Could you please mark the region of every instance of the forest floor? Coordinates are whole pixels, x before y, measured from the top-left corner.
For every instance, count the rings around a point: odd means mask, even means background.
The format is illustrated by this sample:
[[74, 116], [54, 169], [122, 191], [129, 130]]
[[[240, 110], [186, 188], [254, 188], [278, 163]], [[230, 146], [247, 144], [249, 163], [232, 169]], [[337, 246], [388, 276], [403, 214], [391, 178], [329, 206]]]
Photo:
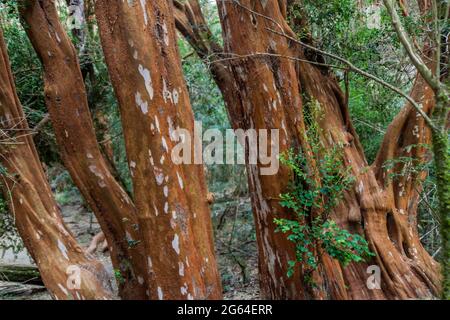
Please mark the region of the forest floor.
[[[257, 251], [253, 227], [251, 210], [249, 200], [245, 198], [230, 198], [226, 199], [219, 199], [212, 207], [213, 220], [216, 243], [216, 251], [219, 269], [221, 273], [225, 299], [234, 300], [232, 299], [255, 300], [259, 299], [259, 289], [257, 277]], [[94, 217], [79, 199], [61, 206], [64, 220], [82, 246], [87, 248], [93, 237], [101, 230]], [[42, 288], [4, 282], [0, 282], [0, 299], [37, 300], [51, 299], [50, 295]], [[25, 250], [16, 254], [9, 251], [2, 252], [0, 247], [0, 263], [33, 264]], [[111, 282], [115, 285], [113, 268], [108, 253], [98, 250], [95, 254], [103, 263], [111, 277]], [[26, 289], [18, 294], [7, 294], [2, 297], [1, 293], [16, 288]]]

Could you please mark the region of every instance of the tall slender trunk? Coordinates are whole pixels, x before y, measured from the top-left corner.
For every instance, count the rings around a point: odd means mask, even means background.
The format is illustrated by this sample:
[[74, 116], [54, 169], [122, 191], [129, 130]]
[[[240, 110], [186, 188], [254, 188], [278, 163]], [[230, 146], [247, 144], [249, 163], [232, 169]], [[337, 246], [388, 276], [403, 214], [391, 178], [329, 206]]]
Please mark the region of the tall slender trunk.
[[112, 295], [109, 282], [109, 278], [101, 263], [84, 253], [62, 220], [60, 211], [54, 198], [40, 162], [22, 107], [17, 96], [2, 32], [0, 28], [0, 144], [1, 188], [9, 202], [10, 211], [14, 216], [16, 225], [26, 247], [39, 268], [43, 281], [53, 297], [57, 299], [110, 299]]
[[135, 206], [129, 196], [115, 179], [98, 145], [88, 105], [86, 91], [76, 51], [60, 22], [54, 0], [24, 0], [19, 7], [26, 31], [44, 67], [45, 97], [63, 162], [74, 182], [96, 216], [107, 239], [114, 268], [121, 274], [118, 280], [120, 295], [125, 299], [146, 299], [145, 276], [147, 272], [146, 263], [143, 253], [143, 246], [139, 242], [139, 233], [136, 227], [138, 225]]
[[132, 2], [97, 0], [96, 11], [102, 44], [114, 89], [120, 106], [129, 164], [132, 175], [139, 225], [150, 269], [148, 276], [150, 297], [162, 299], [209, 299], [221, 297], [221, 287], [214, 253], [210, 213], [206, 198], [207, 193], [202, 165], [175, 164], [171, 158], [171, 153], [177, 142], [174, 132], [177, 128], [187, 129], [191, 136], [194, 131], [193, 116], [186, 86], [183, 78], [177, 46], [171, 2], [161, 0]]
[[449, 264], [450, 256], [450, 246], [449, 242], [450, 234], [450, 175], [450, 147], [448, 137], [448, 131], [447, 127], [449, 110], [449, 97], [443, 95], [437, 98], [437, 106], [433, 117], [439, 125], [444, 131], [433, 133], [433, 149], [435, 157], [436, 178], [437, 182], [438, 196], [440, 203], [440, 208], [439, 213], [441, 226], [442, 258], [443, 277], [442, 296], [445, 299], [450, 299], [450, 268]]
[[113, 138], [110, 133], [110, 123], [105, 110], [105, 105], [103, 88], [98, 90], [99, 84], [92, 54], [88, 45], [90, 37], [94, 35], [93, 27], [94, 21], [94, 11], [89, 9], [90, 3], [83, 0], [65, 0], [69, 10], [69, 18], [74, 23], [70, 26], [72, 36], [75, 40], [74, 44], [78, 52], [81, 72], [86, 85], [89, 106], [92, 114], [94, 125], [100, 148], [108, 165], [110, 172], [123, 188], [125, 185], [117, 169], [114, 157]]

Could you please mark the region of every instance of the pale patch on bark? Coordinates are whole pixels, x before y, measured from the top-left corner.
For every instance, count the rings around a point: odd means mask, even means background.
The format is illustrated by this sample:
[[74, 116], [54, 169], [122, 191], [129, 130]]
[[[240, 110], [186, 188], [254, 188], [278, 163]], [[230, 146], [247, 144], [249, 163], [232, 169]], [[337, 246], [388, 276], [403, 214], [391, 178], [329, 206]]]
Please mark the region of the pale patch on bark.
[[141, 76], [143, 77], [145, 86], [149, 96], [150, 100], [152, 100], [154, 95], [154, 89], [153, 91], [152, 81], [150, 73], [150, 71], [142, 66], [143, 65], [139, 65], [138, 70]]
[[178, 255], [180, 254], [179, 239], [179, 237], [176, 233], [172, 242], [172, 246], [175, 251]]
[[148, 113], [148, 102], [147, 102], [143, 100], [141, 95], [140, 92], [137, 92], [135, 98], [136, 103], [138, 107], [139, 107], [141, 111], [144, 115]]

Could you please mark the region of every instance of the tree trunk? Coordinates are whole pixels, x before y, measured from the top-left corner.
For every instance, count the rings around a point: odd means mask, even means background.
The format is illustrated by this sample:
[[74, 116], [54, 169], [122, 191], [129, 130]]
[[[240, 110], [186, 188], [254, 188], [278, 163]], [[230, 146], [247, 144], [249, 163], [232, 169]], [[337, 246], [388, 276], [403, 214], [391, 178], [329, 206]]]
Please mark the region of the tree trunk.
[[[291, 174], [282, 167], [276, 176], [261, 176], [258, 167], [248, 166], [249, 181], [258, 238], [260, 279], [263, 298], [280, 299], [326, 298], [339, 299], [362, 299], [409, 298], [426, 297], [439, 292], [439, 268], [420, 243], [416, 226], [418, 192], [414, 186], [425, 174], [403, 177], [398, 181], [390, 181], [382, 166], [384, 162], [407, 152], [420, 160], [424, 160], [425, 148], [414, 148], [414, 144], [430, 142], [430, 135], [423, 121], [410, 106], [405, 107], [390, 127], [377, 160], [373, 166], [368, 165], [356, 133], [352, 125], [345, 99], [336, 80], [328, 70], [303, 62], [294, 62], [292, 58], [306, 60], [304, 49], [267, 29], [272, 29], [296, 37], [286, 22], [287, 9], [282, 1], [257, 2], [253, 1], [226, 2], [218, 1], [219, 13], [223, 29], [224, 53], [210, 44], [208, 37], [192, 36], [198, 25], [205, 27], [196, 10], [190, 10], [198, 5], [196, 0], [177, 5], [177, 27], [198, 52], [200, 57], [216, 53], [211, 65], [227, 74], [218, 78], [213, 70], [212, 74], [221, 87], [233, 88], [234, 94], [223, 94], [234, 128], [280, 129], [280, 152], [292, 147], [300, 147], [307, 152], [310, 146], [304, 134], [305, 130], [303, 114], [306, 102], [317, 101], [321, 109], [320, 127], [323, 132], [322, 142], [327, 148], [337, 144], [344, 146], [344, 164], [352, 168], [352, 173], [356, 180], [356, 187], [345, 194], [344, 199], [334, 211], [332, 217], [341, 227], [365, 235], [377, 256], [372, 263], [380, 267], [383, 279], [380, 290], [370, 290], [366, 284], [368, 276], [366, 263], [352, 264], [346, 268], [326, 255], [321, 256], [322, 266], [316, 279], [320, 286], [312, 291], [303, 280], [299, 271], [291, 278], [287, 277], [287, 261], [294, 260], [294, 249], [292, 244], [286, 241], [286, 236], [275, 232], [274, 218], [292, 217], [288, 210], [280, 208], [277, 199], [280, 194], [285, 192]], [[428, 112], [433, 108], [432, 91], [418, 79], [412, 93]], [[401, 172], [404, 168], [399, 164], [394, 170]]]
[[176, 41], [171, 3], [163, 0], [132, 2], [98, 0], [95, 6], [102, 44], [114, 89], [120, 106], [128, 159], [132, 177], [140, 230], [151, 270], [148, 274], [150, 297], [162, 299], [216, 299], [221, 297], [221, 287], [214, 252], [210, 214], [206, 198], [207, 194], [202, 165], [176, 165], [171, 158], [171, 152], [178, 141], [174, 134], [175, 128], [185, 128], [192, 134], [194, 130], [193, 116], [186, 86], [183, 78]]
[[54, 0], [26, 0], [19, 8], [28, 35], [44, 67], [45, 96], [62, 159], [73, 180], [97, 218], [110, 246], [110, 252], [114, 268], [122, 274], [118, 283], [120, 294], [124, 299], [146, 299], [145, 277], [147, 270], [142, 246], [139, 242], [139, 233], [136, 228], [137, 224], [136, 210], [129, 196], [111, 174], [108, 161], [104, 157], [97, 142], [87, 100], [86, 91], [76, 51], [59, 20]]
[[[435, 132], [433, 135], [433, 149], [435, 156], [435, 162], [438, 196], [440, 203], [440, 208], [439, 212], [441, 227], [442, 259], [443, 277], [443, 286], [442, 299], [450, 299], [450, 268], [449, 264], [450, 256], [450, 246], [449, 242], [450, 234], [450, 186], [448, 182], [450, 179], [450, 162], [448, 134], [448, 130], [447, 129], [440, 132]], [[448, 112], [449, 98], [443, 96], [438, 99], [434, 117], [436, 119], [441, 119], [441, 128], [446, 128], [446, 122], [449, 122], [447, 118]]]
[[[23, 111], [17, 96], [2, 32], [0, 29], [0, 122], [1, 126], [0, 135], [0, 151], [1, 185], [6, 199], [10, 200], [9, 204], [10, 210], [15, 218], [16, 225], [26, 247], [39, 267], [43, 281], [54, 298], [59, 299], [108, 299], [112, 297], [110, 289], [108, 276], [100, 263], [84, 253], [64, 224], [38, 157]], [[80, 281], [71, 277], [72, 272], [79, 277]]]
[[[97, 92], [96, 88], [97, 84], [97, 80], [95, 68], [91, 55], [87, 46], [88, 35], [93, 26], [87, 26], [88, 22], [92, 23], [94, 13], [86, 10], [89, 4], [85, 4], [85, 0], [65, 0], [69, 10], [69, 19], [74, 23], [70, 26], [72, 36], [75, 40], [74, 45], [78, 52], [81, 72], [85, 83], [90, 82], [91, 86], [91, 91], [89, 92], [86, 86], [88, 101], [93, 117], [95, 130], [98, 138], [100, 147], [105, 159], [108, 162], [109, 168], [115, 179], [118, 180], [124, 187], [124, 183], [120, 179], [114, 160], [112, 137], [109, 133], [109, 121], [103, 109], [104, 105], [101, 100], [102, 92]], [[99, 104], [97, 100], [100, 100]]]

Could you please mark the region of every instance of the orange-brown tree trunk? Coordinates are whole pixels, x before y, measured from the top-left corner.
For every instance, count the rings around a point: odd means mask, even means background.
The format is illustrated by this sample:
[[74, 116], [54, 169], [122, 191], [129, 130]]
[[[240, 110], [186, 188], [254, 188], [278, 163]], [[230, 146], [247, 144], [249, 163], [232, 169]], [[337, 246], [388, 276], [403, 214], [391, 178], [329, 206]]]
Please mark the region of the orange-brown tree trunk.
[[15, 90], [14, 80], [11, 72], [2, 30], [0, 30], [0, 146], [1, 188], [5, 196], [9, 201], [10, 212], [14, 215], [16, 225], [26, 247], [39, 268], [43, 281], [53, 297], [57, 299], [110, 299], [112, 295], [109, 282], [109, 278], [102, 264], [90, 256], [84, 253], [62, 220], [60, 211], [54, 198], [40, 162], [25, 116]]
[[171, 151], [178, 142], [172, 131], [179, 127], [193, 133], [194, 121], [186, 86], [183, 78], [177, 46], [171, 2], [161, 0], [132, 2], [97, 0], [96, 11], [102, 44], [113, 86], [120, 106], [128, 159], [133, 181], [135, 203], [137, 208], [139, 224], [150, 270], [148, 274], [150, 297], [162, 299], [212, 299], [221, 297], [221, 287], [214, 252], [210, 214], [206, 198], [207, 193], [202, 165], [175, 165], [171, 158]]
[[136, 210], [131, 199], [111, 173], [109, 164], [103, 155], [97, 141], [87, 99], [86, 91], [76, 51], [60, 22], [54, 0], [24, 0], [19, 7], [27, 33], [44, 67], [45, 97], [63, 162], [75, 183], [97, 218], [109, 244], [114, 269], [121, 273], [118, 277], [119, 295], [126, 299], [147, 299], [145, 281], [147, 272], [146, 261], [143, 254], [143, 247], [140, 243]]
[[[376, 255], [373, 263], [379, 266], [382, 272], [382, 290], [370, 290], [366, 284], [368, 276], [366, 264], [352, 264], [345, 269], [325, 254], [322, 258], [323, 267], [321, 271], [322, 287], [328, 290], [314, 290], [313, 296], [319, 298], [357, 299], [378, 298], [406, 298], [425, 297], [438, 293], [439, 283], [438, 266], [423, 248], [418, 237], [415, 221], [416, 214], [414, 201], [417, 197], [415, 189], [402, 186], [400, 181], [398, 192], [392, 193], [387, 180], [377, 179], [378, 170], [368, 166], [356, 133], [352, 125], [344, 97], [335, 78], [312, 64], [302, 62], [294, 63], [286, 59], [266, 59], [258, 61], [254, 59], [237, 61], [234, 69], [244, 68], [246, 74], [257, 74], [262, 86], [267, 85], [268, 91], [246, 87], [250, 95], [252, 120], [267, 119], [273, 111], [263, 101], [277, 101], [285, 113], [292, 115], [287, 122], [293, 134], [286, 134], [287, 146], [298, 145], [305, 146], [302, 130], [297, 123], [302, 123], [304, 101], [298, 96], [302, 93], [311, 101], [317, 101], [321, 109], [320, 127], [323, 132], [322, 142], [327, 148], [337, 144], [344, 146], [344, 157], [345, 165], [351, 168], [356, 181], [354, 190], [346, 193], [343, 200], [333, 213], [332, 217], [342, 226], [352, 231], [364, 234]], [[302, 49], [290, 43], [286, 39], [267, 30], [276, 30], [281, 27], [284, 32], [294, 36], [285, 21], [284, 10], [277, 2], [269, 2], [265, 5], [242, 0], [241, 5], [219, 2], [219, 11], [222, 20], [226, 52], [243, 55], [259, 52], [272, 52], [282, 55], [306, 59]], [[284, 284], [265, 277], [269, 296], [277, 296], [276, 289]], [[427, 140], [423, 122], [419, 119], [412, 125], [418, 127], [416, 137]], [[260, 221], [265, 215], [259, 208], [263, 207], [264, 201], [259, 201], [254, 207]], [[267, 193], [262, 199], [271, 199], [276, 196], [273, 189], [267, 188]], [[402, 234], [401, 238], [394, 238], [393, 229]], [[270, 250], [266, 249], [262, 257], [270, 257]], [[414, 131], [404, 132], [414, 140]], [[417, 176], [404, 177], [415, 183]], [[268, 229], [273, 231], [273, 225], [269, 217]], [[386, 140], [396, 140], [399, 136], [391, 135]], [[249, 32], [242, 33], [243, 20], [246, 24], [244, 28]], [[429, 96], [422, 103], [432, 103]], [[263, 116], [257, 116], [258, 109], [262, 109]], [[272, 17], [272, 21], [256, 14]], [[239, 81], [245, 81], [241, 75], [237, 73]], [[275, 206], [270, 213], [275, 214], [278, 210]], [[261, 101], [261, 92], [267, 96]], [[243, 46], [244, 40], [243, 33], [248, 47]], [[268, 125], [260, 120], [260, 126]], [[300, 112], [291, 113], [300, 107]], [[234, 27], [240, 21], [239, 28]], [[257, 13], [250, 13], [249, 8]], [[296, 75], [291, 71], [296, 68]], [[406, 207], [413, 210], [404, 211]], [[246, 14], [251, 16], [245, 19]]]
[[[287, 242], [285, 236], [275, 232], [274, 217], [293, 217], [290, 212], [280, 207], [277, 199], [285, 190], [292, 174], [283, 167], [276, 176], [261, 176], [257, 166], [248, 166], [249, 181], [258, 238], [261, 290], [263, 297], [278, 299], [328, 298], [337, 299], [371, 299], [428, 297], [439, 292], [439, 266], [420, 245], [416, 221], [418, 192], [414, 186], [423, 179], [424, 174], [406, 176], [391, 182], [381, 165], [385, 162], [405, 153], [424, 161], [425, 148], [414, 148], [415, 144], [429, 142], [430, 136], [422, 120], [410, 106], [405, 107], [390, 127], [376, 163], [369, 167], [352, 124], [344, 96], [331, 72], [304, 62], [295, 62], [290, 57], [307, 60], [303, 48], [268, 29], [275, 30], [296, 37], [286, 22], [287, 7], [284, 1], [217, 1], [223, 30], [224, 46], [223, 52], [201, 30], [207, 28], [196, 0], [185, 2], [175, 1], [177, 27], [202, 57], [212, 58], [212, 73], [223, 92], [232, 123], [235, 128], [280, 129], [280, 152], [292, 147], [309, 148], [305, 135], [303, 112], [305, 101], [317, 101], [321, 107], [320, 127], [323, 132], [322, 143], [327, 147], [339, 144], [343, 146], [345, 165], [350, 167], [356, 180], [355, 188], [345, 194], [344, 198], [331, 216], [341, 226], [353, 232], [364, 234], [376, 256], [370, 264], [378, 264], [382, 273], [381, 290], [370, 290], [366, 283], [369, 276], [366, 263], [352, 264], [345, 268], [325, 254], [321, 258], [322, 265], [315, 277], [320, 287], [311, 290], [298, 271], [292, 278], [287, 277], [288, 260], [295, 260], [293, 244]], [[418, 79], [411, 93], [428, 113], [433, 107], [433, 92]], [[399, 173], [405, 168], [399, 164], [394, 170]], [[225, 94], [231, 90], [234, 94]]]

